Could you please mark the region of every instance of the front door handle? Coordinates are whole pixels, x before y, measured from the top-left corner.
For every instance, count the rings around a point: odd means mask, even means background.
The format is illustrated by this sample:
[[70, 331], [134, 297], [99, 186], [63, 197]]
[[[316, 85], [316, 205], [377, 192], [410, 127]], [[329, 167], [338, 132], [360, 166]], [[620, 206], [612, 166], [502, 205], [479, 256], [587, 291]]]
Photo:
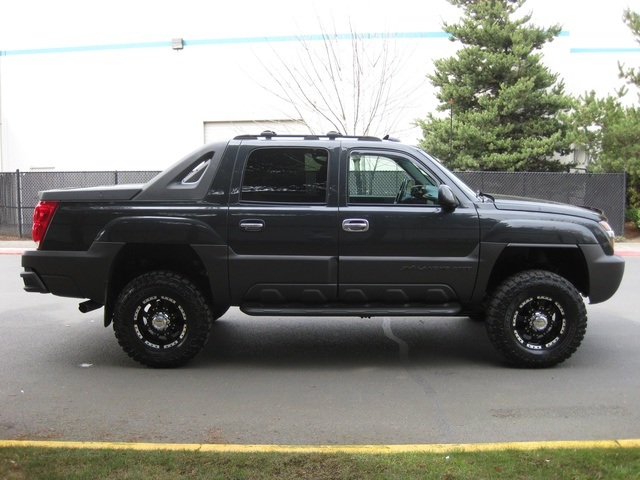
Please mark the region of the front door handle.
[[255, 219], [247, 219], [245, 220], [241, 220], [239, 224], [240, 228], [245, 231], [250, 232], [255, 232], [263, 230], [265, 226], [265, 222], [263, 220]]
[[349, 232], [367, 232], [369, 229], [369, 224], [368, 220], [364, 219], [345, 219], [342, 223], [342, 227], [344, 231]]

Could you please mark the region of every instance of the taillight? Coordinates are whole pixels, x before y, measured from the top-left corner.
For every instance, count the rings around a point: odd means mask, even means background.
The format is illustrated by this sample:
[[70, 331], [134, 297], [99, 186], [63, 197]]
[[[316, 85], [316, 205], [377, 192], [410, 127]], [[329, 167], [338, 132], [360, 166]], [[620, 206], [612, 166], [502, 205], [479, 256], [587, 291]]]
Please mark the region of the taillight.
[[55, 211], [59, 203], [58, 201], [40, 201], [35, 208], [33, 216], [32, 237], [34, 242], [38, 243], [43, 239]]

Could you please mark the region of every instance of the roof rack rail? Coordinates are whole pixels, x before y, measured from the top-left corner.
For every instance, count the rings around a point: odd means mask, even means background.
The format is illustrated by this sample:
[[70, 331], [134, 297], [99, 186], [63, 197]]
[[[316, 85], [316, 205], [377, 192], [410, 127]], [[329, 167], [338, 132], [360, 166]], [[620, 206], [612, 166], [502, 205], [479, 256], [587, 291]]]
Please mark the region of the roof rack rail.
[[249, 140], [263, 138], [270, 141], [273, 138], [283, 139], [292, 138], [300, 138], [304, 140], [318, 140], [327, 138], [330, 140], [334, 140], [338, 138], [343, 139], [354, 139], [360, 141], [383, 141], [379, 138], [374, 136], [355, 136], [343, 135], [339, 132], [333, 131], [328, 132], [326, 135], [304, 134], [288, 134], [280, 135], [270, 130], [266, 130], [258, 134], [245, 134], [234, 137], [234, 140]]

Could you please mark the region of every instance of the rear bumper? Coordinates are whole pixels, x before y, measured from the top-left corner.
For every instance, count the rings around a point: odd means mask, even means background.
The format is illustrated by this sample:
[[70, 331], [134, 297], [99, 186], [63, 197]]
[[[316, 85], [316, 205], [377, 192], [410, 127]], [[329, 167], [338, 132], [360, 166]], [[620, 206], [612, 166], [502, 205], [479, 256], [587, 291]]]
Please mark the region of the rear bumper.
[[23, 280], [24, 284], [24, 290], [28, 292], [39, 293], [50, 293], [49, 289], [46, 286], [42, 280], [36, 272], [32, 271], [26, 271], [19, 274]]
[[589, 271], [589, 299], [591, 304], [601, 303], [607, 300], [613, 296], [619, 287], [623, 277], [625, 265], [624, 259], [616, 255], [606, 255], [603, 251], [601, 245], [580, 245], [581, 249], [586, 259]]
[[108, 281], [113, 260], [124, 244], [120, 243], [94, 243], [90, 249], [84, 252], [48, 251], [26, 251], [22, 256], [22, 265], [25, 271], [21, 273], [25, 291], [39, 293], [51, 293], [58, 296], [78, 298], [87, 298], [104, 304]]

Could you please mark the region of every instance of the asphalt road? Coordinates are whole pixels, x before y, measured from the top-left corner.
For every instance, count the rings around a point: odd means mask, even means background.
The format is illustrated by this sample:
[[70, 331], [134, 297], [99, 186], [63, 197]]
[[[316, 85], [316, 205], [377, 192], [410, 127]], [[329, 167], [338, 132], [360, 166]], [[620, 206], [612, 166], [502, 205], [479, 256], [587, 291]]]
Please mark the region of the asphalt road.
[[628, 257], [625, 279], [616, 297], [604, 304], [589, 306], [589, 326], [584, 343], [572, 359], [555, 368], [544, 370], [520, 370], [504, 365], [488, 341], [483, 325], [465, 318], [444, 319], [254, 318], [232, 310], [215, 324], [208, 348], [184, 369], [154, 370], [137, 365], [120, 350], [111, 330], [102, 327], [102, 310], [79, 314], [76, 300], [22, 292], [20, 255], [0, 255], [0, 439], [205, 443], [292, 444], [387, 444], [620, 439], [640, 437], [640, 320], [637, 298], [640, 279], [640, 256]]

